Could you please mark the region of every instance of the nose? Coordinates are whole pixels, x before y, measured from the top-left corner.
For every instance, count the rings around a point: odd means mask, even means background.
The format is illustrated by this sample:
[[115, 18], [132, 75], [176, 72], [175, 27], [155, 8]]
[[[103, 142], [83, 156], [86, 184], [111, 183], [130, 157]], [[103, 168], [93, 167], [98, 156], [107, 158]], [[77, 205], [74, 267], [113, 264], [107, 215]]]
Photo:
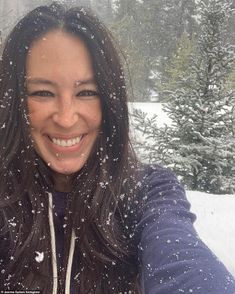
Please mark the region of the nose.
[[65, 128], [69, 128], [73, 127], [76, 123], [78, 119], [78, 114], [76, 110], [76, 108], [73, 102], [73, 98], [72, 97], [64, 96], [57, 100], [57, 102], [56, 109], [53, 115], [53, 119], [55, 123], [61, 127]]

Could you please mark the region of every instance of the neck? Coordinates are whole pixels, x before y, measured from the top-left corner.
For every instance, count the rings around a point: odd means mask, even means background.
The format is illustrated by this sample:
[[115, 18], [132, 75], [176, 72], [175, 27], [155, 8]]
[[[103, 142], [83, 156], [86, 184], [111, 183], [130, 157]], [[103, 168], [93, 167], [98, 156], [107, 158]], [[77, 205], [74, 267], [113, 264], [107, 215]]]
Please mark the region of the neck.
[[56, 172], [53, 172], [53, 176], [54, 186], [55, 190], [61, 192], [70, 192], [72, 188], [71, 181], [72, 183], [72, 175], [68, 175], [60, 174]]

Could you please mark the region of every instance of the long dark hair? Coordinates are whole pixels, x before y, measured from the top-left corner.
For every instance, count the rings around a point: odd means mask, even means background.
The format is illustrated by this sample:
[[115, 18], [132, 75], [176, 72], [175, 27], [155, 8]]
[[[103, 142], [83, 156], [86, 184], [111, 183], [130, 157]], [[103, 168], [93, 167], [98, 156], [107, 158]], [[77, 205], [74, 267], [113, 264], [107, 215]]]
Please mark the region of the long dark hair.
[[[39, 289], [46, 294], [52, 292], [52, 274], [50, 240], [50, 233], [47, 214], [48, 204], [47, 191], [53, 191], [53, 182], [49, 168], [38, 156], [33, 149], [28, 119], [27, 100], [25, 85], [25, 67], [27, 54], [33, 42], [48, 32], [59, 29], [83, 39], [91, 55], [95, 77], [100, 95], [103, 121], [100, 134], [89, 158], [82, 170], [73, 177], [72, 191], [68, 194], [68, 201], [65, 213], [66, 218], [65, 243], [63, 267], [59, 275], [60, 284], [58, 293], [63, 293], [71, 232], [73, 228], [77, 237], [74, 257], [78, 276], [76, 288], [79, 293], [132, 293], [138, 293], [138, 265], [136, 247], [130, 235], [136, 222], [133, 216], [132, 206], [137, 190], [135, 171], [138, 165], [130, 143], [126, 90], [123, 72], [117, 52], [113, 44], [111, 35], [95, 16], [82, 8], [72, 8], [68, 10], [55, 2], [49, 6], [41, 6], [28, 13], [15, 27], [7, 38], [0, 63], [0, 287], [6, 289]], [[35, 254], [44, 251], [44, 261], [40, 263], [35, 262]]]

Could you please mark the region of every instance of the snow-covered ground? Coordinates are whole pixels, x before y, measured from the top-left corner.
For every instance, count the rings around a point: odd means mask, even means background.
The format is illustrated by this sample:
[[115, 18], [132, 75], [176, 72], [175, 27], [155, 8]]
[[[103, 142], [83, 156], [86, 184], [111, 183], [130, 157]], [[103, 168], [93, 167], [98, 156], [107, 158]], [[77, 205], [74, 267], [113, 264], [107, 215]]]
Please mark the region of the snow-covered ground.
[[216, 195], [210, 194], [194, 191], [187, 191], [187, 197], [192, 206], [191, 211], [195, 213], [197, 217], [195, 224], [196, 229], [199, 234], [201, 238], [215, 254], [225, 265], [231, 273], [235, 276], [235, 195]]
[[[187, 191], [187, 197], [192, 206], [191, 209], [196, 215], [197, 219], [195, 223], [196, 230], [201, 238], [207, 245], [218, 257], [225, 265], [231, 273], [235, 276], [235, 203], [235, 195], [215, 195], [194, 191]], [[170, 121], [166, 114], [162, 110], [162, 105], [159, 103], [130, 103], [129, 106], [130, 114], [133, 110], [133, 107], [147, 113], [149, 117], [156, 115], [158, 116], [157, 121], [158, 125], [161, 126], [165, 124], [170, 124]], [[131, 116], [130, 121], [132, 122]]]

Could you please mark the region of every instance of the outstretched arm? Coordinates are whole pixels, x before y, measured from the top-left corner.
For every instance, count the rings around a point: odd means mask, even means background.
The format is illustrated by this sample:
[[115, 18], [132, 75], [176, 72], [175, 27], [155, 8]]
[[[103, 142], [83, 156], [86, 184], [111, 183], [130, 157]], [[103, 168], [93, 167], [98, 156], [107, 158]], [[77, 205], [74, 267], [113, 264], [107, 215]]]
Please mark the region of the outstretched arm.
[[146, 194], [140, 197], [148, 197], [144, 206], [144, 212], [138, 225], [138, 230], [140, 235], [139, 250], [139, 256], [141, 267], [141, 284], [144, 294], [171, 294], [175, 293], [220, 294], [235, 294], [235, 280], [223, 265], [203, 242], [199, 238], [193, 226], [195, 219], [195, 215], [190, 212], [190, 205], [186, 198], [184, 190], [174, 175], [168, 171], [159, 167], [155, 167], [151, 172], [147, 179], [146, 186], [147, 184]]

